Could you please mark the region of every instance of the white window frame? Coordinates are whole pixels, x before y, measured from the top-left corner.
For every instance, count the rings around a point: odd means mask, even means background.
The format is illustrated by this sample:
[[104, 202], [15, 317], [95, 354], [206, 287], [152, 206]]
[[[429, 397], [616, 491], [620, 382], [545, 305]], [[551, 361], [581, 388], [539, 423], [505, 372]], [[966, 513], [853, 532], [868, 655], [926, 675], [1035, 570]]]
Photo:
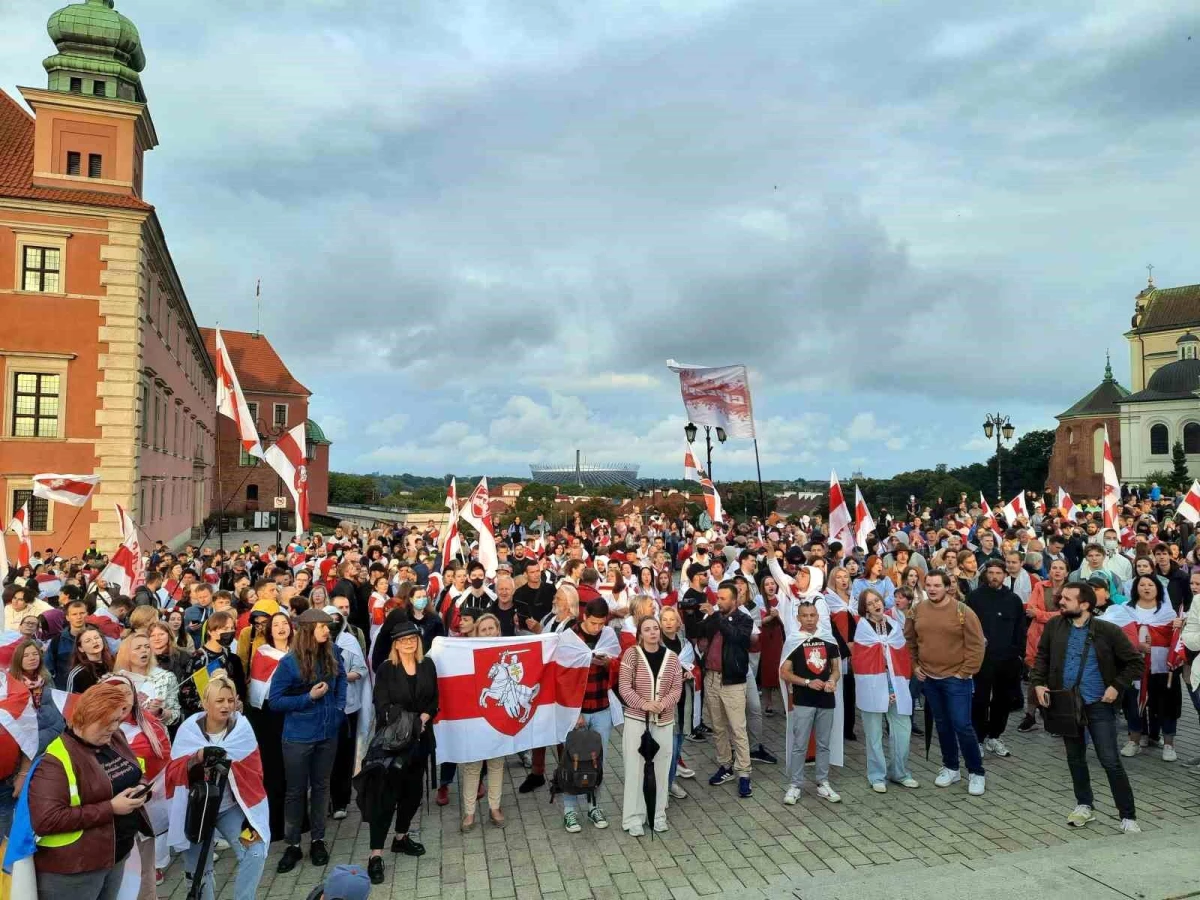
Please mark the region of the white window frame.
[[[22, 231], [15, 234], [16, 250], [13, 288], [15, 292], [28, 295], [51, 296], [62, 296], [66, 295], [68, 261], [67, 250], [68, 239], [72, 236], [69, 232], [44, 232]], [[61, 290], [55, 292], [47, 291], [25, 291], [24, 286], [24, 270], [25, 250], [26, 246], [57, 249], [60, 253], [59, 277]]]

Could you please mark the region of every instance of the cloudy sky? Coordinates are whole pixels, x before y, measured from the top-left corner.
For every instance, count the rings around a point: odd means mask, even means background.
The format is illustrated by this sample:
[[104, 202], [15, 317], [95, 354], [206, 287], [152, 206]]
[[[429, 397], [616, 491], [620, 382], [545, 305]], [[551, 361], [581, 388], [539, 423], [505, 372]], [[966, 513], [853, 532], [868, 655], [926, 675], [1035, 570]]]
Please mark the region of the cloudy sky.
[[[809, 2], [805, 0], [328, 0], [121, 1], [118, 6], [140, 29], [149, 64], [142, 75], [162, 145], [147, 160], [146, 198], [155, 203], [199, 321], [252, 331], [254, 279], [263, 278], [263, 329], [314, 396], [311, 414], [334, 440], [333, 467], [346, 471], [523, 473], [530, 461], [630, 461], [652, 476], [680, 475], [684, 411], [665, 359], [750, 366], [765, 478], [824, 477], [830, 467], [876, 474], [987, 458], [980, 423], [989, 410], [1011, 415], [1020, 431], [1043, 426], [1101, 379], [1107, 347], [1119, 380], [1129, 379], [1125, 329], [1149, 262], [1160, 286], [1200, 282], [1193, 196], [1200, 180], [1199, 25], [1193, 2]], [[53, 51], [43, 28], [53, 1], [0, 0], [0, 89], [45, 82], [40, 60]], [[753, 449], [743, 441], [714, 451], [717, 479], [753, 476]]]

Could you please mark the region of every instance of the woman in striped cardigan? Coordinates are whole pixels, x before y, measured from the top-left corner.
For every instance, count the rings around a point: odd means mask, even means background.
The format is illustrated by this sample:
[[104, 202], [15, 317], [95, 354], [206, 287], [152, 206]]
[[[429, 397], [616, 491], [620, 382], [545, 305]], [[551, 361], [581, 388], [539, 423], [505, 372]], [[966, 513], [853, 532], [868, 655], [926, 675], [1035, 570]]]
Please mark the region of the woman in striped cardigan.
[[[656, 832], [667, 832], [666, 811], [668, 800], [669, 774], [674, 745], [675, 709], [682, 691], [683, 677], [678, 655], [663, 645], [659, 620], [649, 616], [637, 623], [637, 644], [627, 649], [621, 658], [618, 686], [619, 695], [625, 709], [625, 722], [623, 732], [623, 751], [625, 767], [622, 826], [631, 836], [643, 836], [645, 824], [650, 824]], [[642, 736], [647, 730], [659, 747], [654, 763], [656, 790], [654, 822], [647, 823], [647, 812], [643, 792], [644, 759], [639, 752]]]

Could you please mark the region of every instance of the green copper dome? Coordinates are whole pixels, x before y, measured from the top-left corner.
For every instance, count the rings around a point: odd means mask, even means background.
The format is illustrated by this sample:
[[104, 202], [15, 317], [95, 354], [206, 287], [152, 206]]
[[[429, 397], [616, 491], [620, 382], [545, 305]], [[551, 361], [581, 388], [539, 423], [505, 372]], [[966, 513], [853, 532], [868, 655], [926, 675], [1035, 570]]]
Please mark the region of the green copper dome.
[[83, 0], [53, 12], [47, 23], [48, 34], [55, 44], [58, 52], [42, 62], [49, 73], [49, 89], [119, 99], [145, 101], [138, 73], [145, 68], [145, 59], [137, 29], [130, 20], [115, 10], [113, 0]]

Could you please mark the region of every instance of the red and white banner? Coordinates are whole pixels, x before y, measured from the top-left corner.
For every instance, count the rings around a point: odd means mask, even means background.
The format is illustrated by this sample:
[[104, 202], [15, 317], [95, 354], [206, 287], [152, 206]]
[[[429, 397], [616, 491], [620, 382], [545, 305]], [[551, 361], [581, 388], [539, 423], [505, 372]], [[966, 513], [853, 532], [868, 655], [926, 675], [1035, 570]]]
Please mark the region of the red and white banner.
[[17, 752], [32, 760], [38, 753], [38, 718], [29, 690], [19, 681], [5, 671], [0, 678], [0, 777], [6, 778], [14, 772], [19, 761]]
[[854, 535], [857, 546], [865, 549], [867, 545], [867, 536], [875, 532], [876, 524], [869, 511], [859, 488], [856, 483], [856, 502]]
[[489, 493], [486, 477], [483, 477], [459, 512], [460, 517], [475, 529], [478, 534], [478, 559], [484, 566], [488, 578], [495, 577], [498, 565], [498, 556], [494, 534], [492, 530]]
[[696, 462], [693, 449], [691, 443], [685, 443], [684, 466], [684, 480], [690, 480], [699, 482], [701, 479], [701, 470]]
[[247, 454], [265, 460], [265, 456], [259, 440], [256, 424], [252, 418], [222, 335], [218, 327], [215, 332], [215, 340], [217, 355], [217, 411], [234, 422], [238, 430], [242, 446]]
[[101, 475], [78, 475], [45, 473], [32, 476], [33, 496], [76, 507], [82, 507], [90, 497], [100, 481]]
[[667, 367], [679, 375], [682, 397], [689, 420], [696, 425], [705, 425], [723, 428], [729, 437], [754, 439], [756, 435], [746, 366], [742, 365], [715, 367], [691, 366], [668, 360]]
[[1075, 506], [1074, 502], [1068, 493], [1059, 486], [1057, 496], [1057, 505], [1069, 522], [1075, 522]]
[[998, 523], [993, 513], [982, 492], [981, 491], [980, 495], [983, 524], [992, 531], [998, 545], [1001, 543], [1002, 539]]
[[840, 541], [847, 552], [851, 551], [855, 546], [855, 536], [851, 518], [846, 505], [844, 496], [835, 471], [831, 471], [829, 498], [829, 541]]
[[18, 547], [17, 560], [18, 566], [29, 566], [32, 559], [33, 548], [29, 525], [30, 519], [29, 500], [16, 512], [8, 528], [18, 537]]
[[700, 479], [701, 488], [709, 518], [713, 524], [724, 522], [724, 513], [719, 494], [712, 481], [706, 476]]
[[908, 687], [912, 672], [911, 659], [901, 627], [893, 621], [887, 621], [888, 635], [880, 635], [865, 617], [858, 620], [851, 647], [851, 657], [857, 708], [866, 712], [887, 712], [889, 705], [889, 681], [894, 692], [898, 714], [912, 715], [912, 702]]
[[142, 554], [136, 525], [128, 513], [120, 504], [115, 504], [116, 514], [121, 527], [122, 542], [112, 556], [108, 565], [102, 573], [102, 577], [122, 595], [131, 597], [136, 589], [145, 582], [145, 564]]
[[287, 653], [265, 643], [257, 648], [251, 662], [248, 687], [248, 699], [251, 706], [260, 710], [269, 695], [271, 681], [278, 664]]
[[1105, 529], [1118, 527], [1118, 512], [1120, 504], [1120, 486], [1114, 463], [1106, 425], [1104, 429], [1103, 467], [1103, 525]]
[[237, 715], [231, 730], [221, 738], [209, 738], [201, 731], [200, 724], [206, 713], [200, 712], [186, 720], [177, 733], [166, 772], [166, 792], [170, 802], [168, 838], [171, 848], [182, 851], [190, 845], [184, 832], [188, 787], [188, 762], [195, 752], [206, 746], [223, 747], [232, 761], [229, 780], [230, 789], [250, 824], [268, 846], [271, 840], [267, 797], [263, 783], [263, 770], [256, 737], [246, 716]]
[[434, 725], [439, 761], [464, 763], [493, 758], [560, 743], [578, 721], [593, 653], [570, 629], [556, 633], [514, 638], [435, 638], [428, 656], [434, 661], [438, 675], [440, 709]]
[[1010, 528], [1015, 526], [1019, 517], [1023, 518], [1028, 522], [1029, 514], [1025, 496], [1023, 491], [1002, 508], [1001, 512]]
[[16, 630], [7, 630], [0, 633], [0, 667], [7, 670], [12, 661], [15, 651], [16, 646], [25, 639], [25, 635]]
[[1192, 485], [1178, 508], [1176, 512], [1195, 525], [1200, 519], [1200, 481], [1194, 480]]
[[296, 512], [296, 535], [308, 531], [309, 517], [308, 475], [306, 447], [306, 422], [302, 422], [281, 436], [264, 453], [264, 459], [278, 474], [293, 500]]

